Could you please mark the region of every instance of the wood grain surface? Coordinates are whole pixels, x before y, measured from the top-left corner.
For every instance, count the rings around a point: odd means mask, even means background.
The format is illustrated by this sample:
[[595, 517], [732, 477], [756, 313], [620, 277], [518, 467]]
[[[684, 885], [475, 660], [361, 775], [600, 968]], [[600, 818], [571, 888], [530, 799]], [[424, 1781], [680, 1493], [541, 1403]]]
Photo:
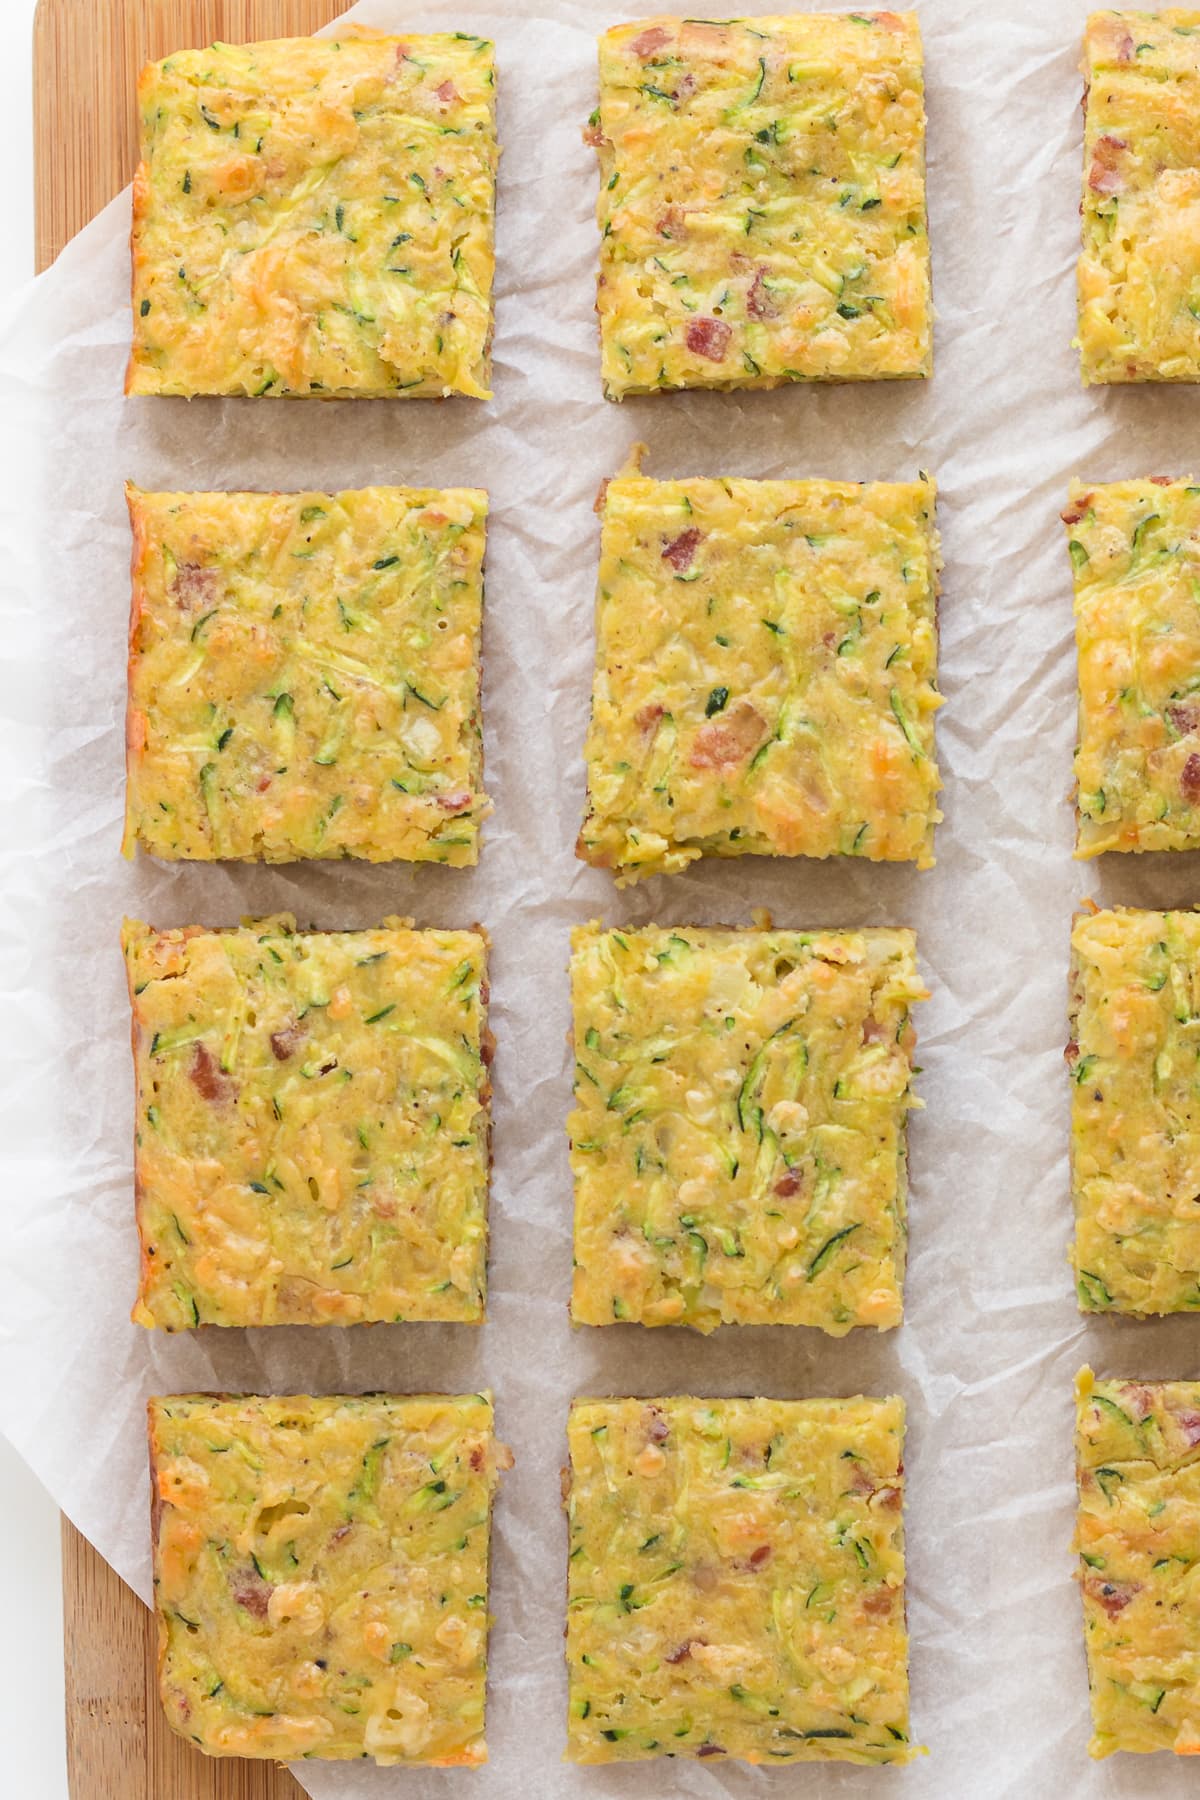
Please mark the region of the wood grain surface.
[[[345, 10], [349, 0], [39, 0], [34, 29], [35, 260], [38, 271], [130, 180], [136, 158], [134, 82], [143, 63], [182, 47], [310, 33]], [[237, 1759], [211, 1761], [176, 1737], [166, 1724], [158, 1704], [155, 1661], [156, 1629], [152, 1615], [65, 1518], [62, 1526], [67, 1766], [72, 1800], [302, 1800], [303, 1791], [284, 1768]]]

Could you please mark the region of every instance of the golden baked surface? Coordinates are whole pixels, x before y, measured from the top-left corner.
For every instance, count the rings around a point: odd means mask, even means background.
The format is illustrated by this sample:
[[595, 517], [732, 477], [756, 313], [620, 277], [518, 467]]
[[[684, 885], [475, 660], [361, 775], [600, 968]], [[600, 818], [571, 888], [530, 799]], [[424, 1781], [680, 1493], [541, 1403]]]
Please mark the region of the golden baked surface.
[[336, 494], [150, 493], [127, 489], [134, 540], [127, 727], [126, 854], [136, 846], [164, 859], [283, 861], [339, 858], [476, 863], [480, 822], [491, 809], [484, 792], [479, 701], [486, 497], [481, 491], [373, 488]]
[[679, 387], [772, 387], [788, 381], [927, 376], [931, 371], [931, 300], [924, 178], [923, 62], [916, 14], [883, 12], [833, 16], [814, 14], [717, 22], [664, 17], [612, 28], [600, 39], [600, 104], [587, 133], [599, 150], [601, 263], [598, 291], [604, 387], [609, 398]]
[[569, 1122], [575, 1191], [573, 1318], [577, 1323], [687, 1324], [707, 1332], [722, 1323], [807, 1324], [840, 1336], [855, 1325], [892, 1326], [900, 1322], [906, 1235], [906, 1114], [913, 1106], [911, 1004], [928, 997], [916, 967], [914, 935], [906, 930], [823, 932], [673, 929], [603, 930], [594, 924], [573, 932], [575, 1108]]
[[487, 1760], [484, 1726], [490, 1508], [498, 1471], [512, 1460], [493, 1435], [491, 1395], [397, 1397], [377, 1394], [358, 1398], [173, 1396], [149, 1401], [155, 1597], [159, 1623], [159, 1684], [170, 1726], [209, 1755], [280, 1759], [369, 1757], [379, 1762], [477, 1766]]
[[1093, 1724], [1090, 1754], [1100, 1759], [1116, 1751], [1172, 1750], [1181, 1755], [1200, 1755], [1200, 1586], [1200, 1384], [1189, 1382], [1097, 1381], [1086, 1367], [1077, 1378], [1076, 1460], [1079, 1504], [1074, 1548], [1078, 1551]]
[[133, 345], [126, 386], [131, 393], [363, 396], [488, 395], [492, 310], [494, 188], [496, 161], [493, 46], [472, 36], [443, 35], [289, 40], [181, 51], [143, 70], [138, 89], [142, 157], [133, 186]]
[[1093, 13], [1086, 25], [1083, 64], [1086, 85], [1081, 255], [1078, 268], [1079, 343], [1084, 383], [1200, 380], [1200, 10], [1166, 9], [1159, 12], [1109, 11]]
[[1195, 570], [1200, 552], [1200, 485], [1143, 479], [1091, 486], [1075, 481], [1064, 517], [1074, 574], [1080, 718], [1075, 759], [1077, 827], [1076, 854], [1085, 858], [1104, 852], [1186, 849], [1200, 846], [1200, 616], [1195, 597]]
[[868, 1764], [910, 1761], [902, 1519], [904, 1401], [856, 1398], [841, 1400], [585, 1399], [571, 1407], [567, 1656], [569, 1680], [569, 1759], [601, 1763], [669, 1755], [775, 1763], [833, 1760]]
[[132, 1006], [136, 1089], [135, 1179], [142, 1260], [136, 1322], [175, 1331], [197, 1325], [341, 1324], [408, 1319], [474, 1321], [483, 1318], [486, 1268], [490, 1082], [485, 939], [477, 932], [409, 929], [401, 920], [359, 932], [297, 933], [286, 915], [231, 930], [155, 930], [127, 920], [122, 935]]
[[586, 861], [615, 870], [621, 883], [680, 870], [702, 855], [851, 855], [930, 866], [940, 784], [934, 750], [939, 556], [932, 481], [903, 484], [701, 479], [661, 482], [624, 474], [608, 484], [603, 513], [597, 612], [597, 657], [587, 746], [588, 807], [577, 851]]
[[1077, 916], [1072, 935], [1071, 1034], [1067, 1055], [1072, 1077], [1072, 1179], [1076, 1227], [1073, 1261], [1081, 1310], [1155, 1314], [1200, 1310], [1200, 1097], [1195, 1080], [1200, 1044], [1200, 913], [1120, 909]]

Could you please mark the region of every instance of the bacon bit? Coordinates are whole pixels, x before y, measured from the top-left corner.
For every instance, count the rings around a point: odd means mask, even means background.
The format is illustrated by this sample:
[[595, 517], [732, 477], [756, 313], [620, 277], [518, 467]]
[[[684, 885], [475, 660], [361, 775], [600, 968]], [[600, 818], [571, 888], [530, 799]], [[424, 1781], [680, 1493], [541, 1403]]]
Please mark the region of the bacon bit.
[[666, 45], [672, 39], [669, 29], [657, 25], [649, 28], [638, 35], [630, 44], [630, 49], [633, 54], [644, 60]]
[[659, 218], [655, 227], [657, 234], [669, 239], [686, 231], [686, 211], [679, 206], [672, 203]]
[[472, 1447], [469, 1458], [469, 1463], [472, 1470], [477, 1473], [483, 1470], [485, 1459], [484, 1448], [480, 1443]]
[[885, 1616], [891, 1613], [895, 1592], [885, 1584], [863, 1598], [862, 1604], [864, 1613], [874, 1616]]
[[274, 1587], [263, 1580], [256, 1570], [252, 1568], [235, 1570], [230, 1577], [230, 1586], [233, 1600], [255, 1617], [263, 1620], [267, 1617], [269, 1602]]
[[676, 106], [687, 100], [695, 90], [697, 85], [695, 76], [689, 71], [685, 71], [678, 79], [673, 95], [673, 99]]
[[582, 130], [582, 139], [585, 144], [596, 149], [600, 148], [606, 140], [600, 126], [587, 123]]
[[447, 105], [462, 99], [452, 80], [446, 79], [435, 90], [436, 96], [443, 105]]
[[752, 1552], [748, 1559], [749, 1566], [755, 1570], [761, 1569], [773, 1554], [771, 1545], [761, 1545]]
[[705, 1646], [706, 1640], [695, 1638], [687, 1638], [663, 1658], [668, 1664], [676, 1665], [690, 1659], [693, 1645]]
[[293, 1055], [307, 1033], [297, 1020], [270, 1035], [270, 1044], [274, 1057], [280, 1061], [286, 1061]]
[[717, 1744], [706, 1744], [700, 1746], [697, 1751], [697, 1756], [703, 1758], [726, 1754], [725, 1749]]
[[264, 774], [259, 780], [256, 785], [256, 792], [261, 793], [265, 793], [271, 786], [273, 777], [269, 774]]
[[1113, 1583], [1096, 1576], [1090, 1576], [1084, 1580], [1084, 1590], [1098, 1602], [1110, 1618], [1115, 1618], [1131, 1601], [1141, 1586], [1140, 1582]]
[[1180, 778], [1180, 786], [1184, 799], [1193, 805], [1200, 797], [1200, 754], [1192, 753], [1184, 763]]
[[339, 1526], [330, 1534], [329, 1544], [333, 1546], [343, 1541], [353, 1529], [353, 1520]]
[[1145, 1385], [1135, 1382], [1126, 1382], [1121, 1384], [1120, 1390], [1124, 1398], [1127, 1399], [1140, 1421], [1145, 1420], [1153, 1410], [1153, 1397], [1150, 1391]]
[[1084, 517], [1091, 504], [1093, 495], [1089, 492], [1071, 503], [1069, 507], [1060, 514], [1062, 521], [1068, 525], [1076, 524]]
[[1126, 32], [1117, 49], [1117, 60], [1126, 66], [1132, 61], [1134, 53], [1134, 41], [1132, 36]]
[[473, 804], [473, 793], [464, 790], [435, 795], [435, 804], [442, 810], [456, 814], [468, 809]]
[[759, 320], [778, 318], [778, 308], [773, 298], [765, 287], [766, 269], [764, 264], [758, 268], [747, 295], [747, 310], [750, 316]]
[[606, 502], [607, 493], [611, 478], [606, 477], [601, 480], [593, 505], [593, 511], [597, 516], [602, 515]]
[[1077, 1040], [1071, 1039], [1067, 1044], [1064, 1051], [1064, 1057], [1069, 1068], [1074, 1068], [1080, 1053], [1080, 1047]]
[[203, 1043], [195, 1043], [188, 1071], [190, 1078], [203, 1098], [211, 1103], [224, 1103], [233, 1099], [236, 1090], [234, 1084]]
[[706, 721], [697, 732], [689, 758], [691, 765], [697, 768], [723, 768], [746, 760], [761, 744], [767, 732], [767, 723], [755, 707], [746, 701], [738, 701], [723, 714]]
[[1173, 1415], [1189, 1448], [1200, 1442], [1200, 1413], [1192, 1411], [1174, 1413]]
[[218, 599], [218, 572], [214, 567], [197, 563], [182, 563], [177, 565], [171, 589], [178, 603], [190, 609], [199, 606], [214, 606]]
[[855, 1494], [867, 1496], [872, 1495], [876, 1492], [876, 1483], [868, 1471], [861, 1464], [855, 1463], [849, 1491]]
[[695, 551], [701, 540], [702, 535], [698, 528], [690, 527], [668, 542], [662, 552], [662, 559], [667, 561], [678, 571], [684, 571], [690, 567]]
[[406, 43], [397, 43], [395, 50], [395, 59], [398, 65], [408, 59], [409, 49]]
[[722, 361], [727, 353], [733, 330], [728, 323], [713, 317], [704, 316], [690, 320], [685, 335], [686, 346], [695, 354], [716, 362]]
[[1152, 484], [1166, 487], [1172, 485], [1174, 479], [1170, 476], [1164, 475], [1155, 475], [1147, 478]]
[[892, 31], [902, 30], [904, 22], [901, 16], [891, 11], [884, 11], [873, 14], [876, 23]]
[[862, 1042], [869, 1043], [886, 1041], [890, 1035], [890, 1028], [885, 1021], [880, 1020], [873, 1015], [864, 1021], [862, 1029]]
[[649, 702], [639, 708], [635, 716], [635, 722], [644, 737], [651, 735], [664, 715], [664, 708], [659, 702]]
[[661, 1444], [668, 1438], [670, 1430], [667, 1420], [659, 1409], [655, 1407], [648, 1407], [647, 1412], [647, 1420], [646, 1429], [649, 1439], [657, 1444]]
[[774, 1193], [779, 1196], [790, 1197], [801, 1191], [803, 1184], [803, 1174], [798, 1170], [793, 1168], [786, 1171], [774, 1185]]
[[1096, 141], [1088, 177], [1088, 185], [1092, 191], [1107, 196], [1119, 192], [1124, 185], [1124, 178], [1120, 170], [1120, 157], [1128, 147], [1127, 141], [1107, 132]]

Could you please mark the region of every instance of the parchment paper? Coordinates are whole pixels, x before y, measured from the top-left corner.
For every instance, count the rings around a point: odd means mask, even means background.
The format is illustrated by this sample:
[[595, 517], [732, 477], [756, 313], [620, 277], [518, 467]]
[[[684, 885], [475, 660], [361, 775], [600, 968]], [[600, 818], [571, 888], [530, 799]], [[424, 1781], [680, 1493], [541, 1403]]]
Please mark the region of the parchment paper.
[[[939, 320], [933, 381], [630, 400], [618, 409], [600, 399], [593, 301], [595, 164], [579, 133], [595, 98], [594, 34], [621, 13], [612, 0], [513, 0], [503, 7], [368, 0], [352, 16], [376, 27], [478, 29], [498, 41], [501, 142], [495, 397], [492, 403], [125, 401], [127, 196], [115, 202], [14, 305], [0, 334], [0, 409], [8, 457], [0, 570], [0, 763], [4, 784], [0, 940], [3, 1214], [0, 1424], [67, 1512], [143, 1597], [150, 1593], [143, 1410], [147, 1394], [175, 1390], [496, 1389], [500, 1430], [517, 1454], [497, 1504], [487, 1770], [473, 1775], [303, 1763], [296, 1773], [313, 1796], [650, 1797], [883, 1792], [940, 1797], [1185, 1795], [1197, 1772], [1164, 1756], [1088, 1764], [1086, 1682], [1072, 1560], [1072, 1377], [1085, 1358], [1106, 1374], [1200, 1376], [1200, 1320], [1081, 1323], [1068, 1280], [1067, 1087], [1062, 1061], [1069, 917], [1079, 895], [1153, 906], [1200, 899], [1194, 857], [1109, 857], [1103, 867], [1073, 865], [1068, 804], [1074, 680], [1068, 560], [1057, 516], [1069, 477], [1200, 472], [1200, 400], [1192, 389], [1081, 390], [1071, 345], [1080, 153], [1078, 46], [1086, 6], [1066, 0], [925, 0], [932, 244]], [[495, 1146], [489, 1322], [482, 1328], [421, 1326], [150, 1335], [127, 1322], [137, 1267], [131, 1200], [132, 1085], [118, 928], [123, 911], [163, 924], [220, 923], [284, 907], [319, 927], [364, 926], [393, 911], [447, 926], [483, 919], [494, 935]], [[789, 925], [914, 924], [933, 1000], [919, 1012], [924, 1111], [912, 1119], [912, 1249], [905, 1325], [887, 1336], [728, 1328], [705, 1340], [680, 1330], [569, 1330], [568, 929], [576, 921], [747, 922], [755, 905]], [[574, 860], [591, 667], [597, 488], [639, 436], [650, 443], [647, 473], [909, 479], [921, 465], [937, 474], [946, 558], [938, 741], [947, 790], [933, 873], [855, 863], [715, 862], [623, 894]], [[496, 802], [479, 869], [162, 867], [119, 859], [128, 547], [123, 478], [152, 488], [477, 483], [491, 490], [484, 706], [488, 783]], [[931, 1756], [905, 1772], [655, 1763], [586, 1771], [563, 1766], [565, 1532], [557, 1496], [567, 1402], [575, 1392], [820, 1395], [863, 1391], [906, 1395], [913, 1721]]]

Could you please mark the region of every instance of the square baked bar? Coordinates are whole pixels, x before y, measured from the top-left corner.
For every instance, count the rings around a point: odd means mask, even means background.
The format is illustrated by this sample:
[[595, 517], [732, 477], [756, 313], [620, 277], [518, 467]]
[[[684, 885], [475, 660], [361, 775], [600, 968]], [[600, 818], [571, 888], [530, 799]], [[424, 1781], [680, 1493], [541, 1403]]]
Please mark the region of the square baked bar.
[[475, 1766], [487, 1760], [484, 1726], [490, 1512], [498, 1471], [511, 1465], [511, 1454], [494, 1438], [491, 1396], [172, 1396], [149, 1401], [154, 1581], [159, 1630], [159, 1688], [172, 1728], [209, 1755], [285, 1760], [374, 1758], [377, 1762]]
[[1084, 37], [1085, 108], [1082, 249], [1078, 270], [1079, 338], [1084, 383], [1200, 380], [1200, 238], [1195, 221], [1200, 201], [1200, 10], [1165, 9], [1161, 11], [1103, 11], [1089, 16]]
[[1163, 1315], [1200, 1309], [1200, 1099], [1195, 1078], [1200, 1045], [1200, 913], [1119, 909], [1078, 915], [1072, 933], [1069, 1064], [1072, 1077], [1072, 1180], [1076, 1227], [1073, 1261], [1081, 1310]]
[[904, 1401], [858, 1397], [844, 1400], [582, 1399], [571, 1407], [567, 1656], [569, 1681], [568, 1757], [575, 1762], [602, 1763], [670, 1755], [773, 1765], [798, 1761], [902, 1763], [910, 1760], [902, 1514]]
[[480, 824], [491, 808], [482, 788], [480, 661], [486, 497], [480, 490], [376, 488], [339, 493], [150, 493], [127, 489], [134, 540], [127, 729], [126, 855], [137, 846], [163, 859], [284, 861], [346, 857], [472, 865], [477, 861]]
[[133, 345], [126, 389], [136, 395], [489, 396], [495, 187], [494, 63], [491, 43], [465, 34], [317, 38], [183, 50], [144, 69], [138, 87], [141, 159], [133, 185]]
[[407, 1320], [479, 1321], [485, 1308], [491, 1038], [486, 1025], [486, 939], [477, 931], [414, 930], [398, 919], [364, 932], [299, 933], [285, 914], [228, 930], [165, 930], [126, 920], [122, 937], [132, 1006], [136, 1093], [135, 1184], [142, 1259], [136, 1322], [175, 1331], [199, 1325], [341, 1324]]
[[609, 483], [603, 507], [592, 715], [587, 741], [588, 807], [577, 851], [585, 861], [615, 870], [620, 884], [682, 869], [703, 855], [851, 856], [931, 866], [940, 781], [934, 753], [939, 559], [932, 481], [903, 484], [701, 479], [659, 482], [628, 473]]
[[600, 39], [600, 102], [587, 134], [599, 150], [601, 261], [598, 295], [604, 388], [610, 398], [671, 388], [773, 387], [785, 382], [927, 376], [931, 371], [931, 298], [925, 199], [923, 61], [916, 14], [884, 12], [710, 21], [670, 17], [617, 26]]
[[1078, 1553], [1093, 1728], [1089, 1751], [1101, 1759], [1116, 1751], [1200, 1754], [1200, 1537], [1200, 1383], [1099, 1380], [1085, 1367], [1077, 1379], [1076, 1469], [1079, 1501], [1074, 1548]]
[[1079, 716], [1075, 766], [1078, 857], [1089, 858], [1100, 853], [1200, 848], [1200, 616], [1193, 588], [1200, 549], [1200, 487], [1187, 482], [1143, 479], [1091, 486], [1075, 481], [1064, 514], [1074, 578], [1079, 694]]
[[687, 1324], [706, 1332], [723, 1323], [814, 1325], [839, 1336], [855, 1325], [894, 1326], [900, 1322], [906, 1241], [906, 1115], [913, 1106], [911, 1004], [928, 997], [917, 969], [912, 931], [880, 929], [846, 932], [664, 928], [604, 931], [595, 923], [572, 933], [576, 1106], [569, 1123], [575, 1191], [573, 1320], [582, 1324]]

